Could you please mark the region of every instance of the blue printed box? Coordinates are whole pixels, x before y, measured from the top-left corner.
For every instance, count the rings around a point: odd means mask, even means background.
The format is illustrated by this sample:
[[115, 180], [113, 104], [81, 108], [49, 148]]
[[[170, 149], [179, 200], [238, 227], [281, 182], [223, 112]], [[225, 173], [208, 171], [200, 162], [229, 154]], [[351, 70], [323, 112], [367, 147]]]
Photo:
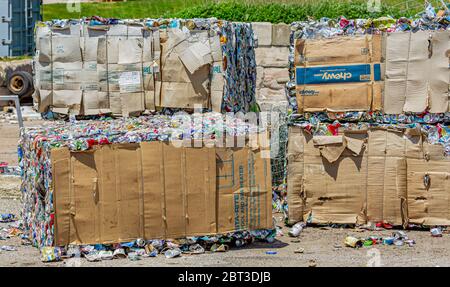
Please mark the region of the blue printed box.
[[[297, 85], [316, 84], [346, 83], [371, 82], [372, 69], [370, 64], [359, 64], [355, 65], [322, 66], [308, 67], [296, 67], [296, 81]], [[380, 64], [373, 64], [374, 81], [381, 81], [381, 69]]]

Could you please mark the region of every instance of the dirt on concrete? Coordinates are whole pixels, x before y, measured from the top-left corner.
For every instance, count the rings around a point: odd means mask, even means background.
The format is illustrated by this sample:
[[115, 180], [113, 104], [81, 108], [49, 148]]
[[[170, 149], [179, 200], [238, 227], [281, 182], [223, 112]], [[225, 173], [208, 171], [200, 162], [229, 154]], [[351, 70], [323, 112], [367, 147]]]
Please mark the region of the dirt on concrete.
[[20, 191], [20, 187], [21, 181], [19, 176], [5, 175], [0, 175], [0, 198], [5, 199], [19, 199], [21, 196]]
[[[89, 262], [83, 258], [74, 258], [52, 263], [41, 263], [39, 250], [35, 247], [23, 245], [19, 236], [0, 241], [0, 246], [13, 246], [18, 250], [12, 251], [0, 250], [0, 266], [35, 266], [60, 267], [64, 266], [103, 267], [114, 267], [125, 266], [129, 267], [174, 266], [223, 266], [262, 267], [295, 266], [302, 267], [315, 266], [319, 267], [330, 266], [348, 266], [363, 267], [368, 265], [393, 266], [450, 266], [450, 234], [445, 234], [439, 238], [433, 238], [428, 231], [406, 231], [408, 236], [416, 241], [416, 245], [410, 247], [406, 245], [402, 247], [377, 245], [372, 247], [355, 249], [344, 246], [343, 241], [347, 235], [353, 235], [359, 237], [367, 237], [371, 235], [382, 236], [390, 236], [393, 230], [373, 231], [366, 231], [351, 229], [307, 227], [298, 238], [287, 237], [287, 228], [283, 227], [284, 236], [278, 236], [276, 241], [270, 244], [258, 242], [243, 248], [230, 250], [223, 253], [208, 253], [197, 255], [183, 255], [178, 258], [166, 259], [163, 255], [153, 258], [143, 258], [137, 261], [132, 261], [128, 259], [119, 259], [97, 262]], [[0, 199], [0, 213], [13, 213], [20, 216], [21, 200], [7, 199]], [[0, 229], [8, 227], [9, 223], [0, 223]], [[267, 254], [269, 250], [276, 254]], [[275, 216], [281, 221], [280, 215]], [[296, 253], [301, 249], [303, 253]]]

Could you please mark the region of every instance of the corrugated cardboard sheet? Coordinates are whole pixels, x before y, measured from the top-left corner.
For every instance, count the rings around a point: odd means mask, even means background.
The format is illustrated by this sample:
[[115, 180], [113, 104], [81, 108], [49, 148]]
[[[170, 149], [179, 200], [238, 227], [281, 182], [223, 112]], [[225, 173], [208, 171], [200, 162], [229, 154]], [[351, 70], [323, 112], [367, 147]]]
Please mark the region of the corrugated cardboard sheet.
[[235, 149], [195, 148], [177, 148], [164, 142], [145, 142], [138, 144], [117, 144], [102, 146], [92, 150], [83, 152], [70, 152], [67, 148], [53, 149], [51, 155], [56, 216], [55, 221], [55, 245], [127, 242], [135, 239], [180, 238], [188, 236], [206, 235], [241, 230], [272, 228], [270, 160], [261, 158], [259, 150], [252, 151], [248, 148]]
[[37, 26], [36, 33], [37, 51], [35, 59], [36, 87], [35, 103], [39, 111], [43, 112], [50, 106], [58, 113], [92, 115], [108, 113], [127, 116], [132, 114], [164, 107], [177, 108], [192, 108], [197, 105], [220, 112], [221, 98], [223, 94], [224, 80], [219, 75], [212, 77], [213, 71], [216, 71], [222, 60], [219, 36], [205, 31], [194, 31], [187, 33], [179, 29], [170, 29], [161, 31], [157, 28], [152, 29], [137, 25], [124, 25], [100, 26], [72, 25], [62, 29]]
[[338, 111], [358, 111], [379, 110], [381, 105], [382, 75], [381, 63], [382, 44], [380, 35], [365, 35], [367, 36], [343, 37], [328, 39], [297, 39], [295, 47], [295, 56], [298, 112]]
[[449, 81], [450, 77], [449, 68], [450, 31], [418, 31], [414, 33], [410, 32], [405, 32], [389, 33], [386, 37], [386, 72], [384, 102], [384, 109], [387, 114], [398, 114], [404, 112], [421, 112], [428, 110], [432, 113], [443, 113], [449, 111]]
[[450, 159], [445, 157], [442, 145], [430, 145], [424, 142], [420, 132], [413, 130], [400, 131], [394, 130], [371, 129], [367, 131], [345, 132], [340, 136], [314, 137], [297, 127], [290, 127], [288, 149], [288, 199], [290, 223], [309, 220], [313, 223], [324, 224], [328, 223], [357, 224], [370, 222], [386, 221], [396, 225], [404, 225], [408, 223], [431, 225], [448, 225], [450, 221]]

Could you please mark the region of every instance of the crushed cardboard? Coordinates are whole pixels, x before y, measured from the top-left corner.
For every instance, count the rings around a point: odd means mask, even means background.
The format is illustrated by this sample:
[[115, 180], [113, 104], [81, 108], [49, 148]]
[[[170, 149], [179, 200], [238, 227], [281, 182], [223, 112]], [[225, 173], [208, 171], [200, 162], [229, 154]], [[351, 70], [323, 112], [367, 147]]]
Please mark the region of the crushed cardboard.
[[[351, 224], [363, 224], [369, 222], [387, 221], [395, 225], [417, 224], [422, 225], [450, 225], [450, 203], [450, 158], [444, 156], [443, 145], [432, 145], [426, 142], [420, 133], [416, 129], [394, 130], [371, 128], [365, 131], [352, 132], [347, 130], [343, 135], [324, 137], [313, 136], [304, 131], [300, 127], [292, 126], [289, 131], [288, 154], [288, 189], [289, 223], [304, 221], [322, 224], [334, 223]], [[423, 184], [428, 177], [428, 185]]]

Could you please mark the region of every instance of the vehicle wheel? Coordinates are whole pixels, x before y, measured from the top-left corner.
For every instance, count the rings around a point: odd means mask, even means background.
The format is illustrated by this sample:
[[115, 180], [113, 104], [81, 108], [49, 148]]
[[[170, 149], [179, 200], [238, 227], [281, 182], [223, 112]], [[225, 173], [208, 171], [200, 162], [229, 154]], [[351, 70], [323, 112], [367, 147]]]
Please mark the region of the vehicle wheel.
[[17, 95], [21, 98], [23, 96], [29, 96], [33, 91], [34, 90], [32, 76], [27, 72], [21, 71], [17, 71], [12, 73], [9, 77], [7, 81], [7, 86], [8, 90], [12, 92], [13, 94]]

